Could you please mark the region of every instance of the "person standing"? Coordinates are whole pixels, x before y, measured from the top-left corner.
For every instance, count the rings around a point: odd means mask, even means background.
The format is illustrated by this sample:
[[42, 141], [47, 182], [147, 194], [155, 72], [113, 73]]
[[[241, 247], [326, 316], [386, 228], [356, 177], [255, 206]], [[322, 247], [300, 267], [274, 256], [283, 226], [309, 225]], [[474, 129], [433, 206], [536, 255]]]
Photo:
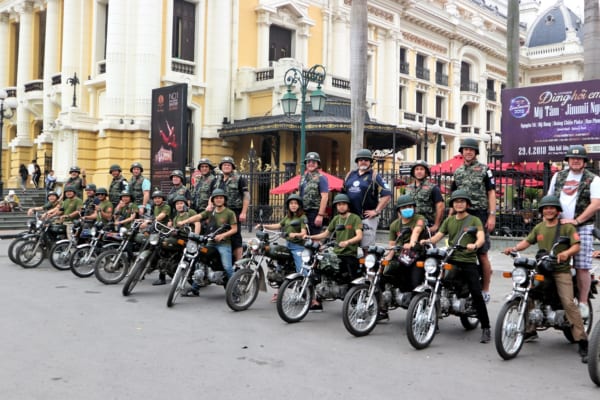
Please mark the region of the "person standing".
[[326, 212], [329, 196], [329, 188], [327, 179], [319, 171], [321, 164], [320, 155], [315, 152], [310, 152], [306, 154], [304, 162], [305, 166], [305, 172], [300, 181], [299, 186], [299, 193], [305, 207], [304, 211], [308, 221], [308, 231], [312, 234], [320, 233], [323, 226], [323, 222], [327, 216]]
[[41, 175], [41, 170], [39, 165], [38, 165], [36, 160], [32, 160], [33, 166], [34, 171], [32, 175], [32, 182], [35, 188], [38, 188]]
[[19, 171], [21, 186], [22, 191], [25, 192], [26, 190], [27, 178], [29, 174], [27, 167], [23, 164], [21, 164], [19, 168]]
[[196, 212], [203, 212], [208, 206], [211, 192], [211, 188], [214, 180], [216, 178], [214, 172], [214, 166], [208, 158], [201, 158], [198, 165], [199, 174], [196, 175], [194, 189], [192, 197], [193, 198], [192, 205]]
[[486, 303], [490, 301], [490, 288], [492, 269], [488, 254], [491, 245], [490, 238], [490, 233], [494, 230], [496, 222], [496, 198], [495, 183], [492, 170], [476, 159], [479, 152], [479, 145], [477, 140], [470, 138], [462, 139], [459, 151], [463, 157], [463, 164], [455, 171], [450, 191], [463, 190], [470, 194], [472, 205], [467, 209], [468, 213], [479, 218], [484, 225], [485, 245], [478, 247], [477, 255], [482, 272], [482, 283], [483, 297]]
[[591, 276], [593, 245], [593, 231], [596, 213], [600, 208], [600, 178], [585, 168], [588, 158], [586, 148], [580, 145], [571, 145], [565, 155], [565, 159], [568, 163], [568, 168], [558, 172], [552, 177], [548, 191], [548, 195], [554, 195], [558, 197], [562, 206], [561, 223], [565, 224], [569, 223], [575, 225], [581, 241], [579, 253], [574, 256], [574, 264], [576, 272], [577, 285], [579, 289], [579, 309], [584, 318], [589, 317], [589, 307], [587, 303], [588, 294], [591, 286]]
[[77, 197], [81, 199], [83, 198], [83, 190], [86, 185], [86, 177], [85, 170], [81, 170], [78, 166], [72, 166], [69, 171], [70, 176], [65, 183], [65, 188], [68, 186], [72, 187], [75, 191]]
[[121, 193], [124, 191], [128, 191], [128, 182], [122, 174], [122, 169], [118, 164], [114, 164], [109, 167], [109, 172], [112, 176], [112, 180], [108, 189], [109, 193], [109, 199], [115, 208], [119, 203], [121, 199]]
[[375, 244], [377, 229], [380, 215], [391, 199], [391, 192], [389, 186], [384, 182], [383, 178], [372, 169], [373, 159], [371, 151], [367, 149], [362, 149], [357, 152], [355, 159], [358, 168], [349, 172], [345, 179], [344, 185], [344, 189], [350, 200], [350, 208], [351, 212], [361, 217], [364, 228], [361, 244], [361, 247], [365, 248]]
[[46, 195], [50, 192], [54, 191], [57, 180], [54, 170], [50, 170], [48, 174], [45, 179], [45, 183]]
[[129, 182], [129, 191], [133, 197], [133, 201], [138, 207], [139, 215], [143, 215], [148, 210], [150, 210], [150, 197], [151, 183], [149, 179], [145, 178], [142, 174], [144, 170], [142, 164], [138, 162], [131, 163], [130, 171], [132, 176]]
[[171, 213], [170, 217], [172, 218], [176, 215], [175, 202], [174, 198], [181, 196], [186, 198], [186, 207], [190, 208], [192, 198], [190, 190], [185, 186], [186, 182], [184, 173], [180, 170], [173, 170], [169, 176], [173, 185], [170, 190], [167, 196], [167, 201], [171, 209]]
[[419, 160], [411, 167], [410, 176], [414, 178], [414, 182], [408, 185], [405, 193], [412, 196], [416, 205], [416, 213], [425, 216], [431, 234], [435, 234], [438, 230], [442, 221], [445, 209], [444, 200], [439, 187], [433, 183], [429, 182], [428, 178], [431, 174], [427, 161]]

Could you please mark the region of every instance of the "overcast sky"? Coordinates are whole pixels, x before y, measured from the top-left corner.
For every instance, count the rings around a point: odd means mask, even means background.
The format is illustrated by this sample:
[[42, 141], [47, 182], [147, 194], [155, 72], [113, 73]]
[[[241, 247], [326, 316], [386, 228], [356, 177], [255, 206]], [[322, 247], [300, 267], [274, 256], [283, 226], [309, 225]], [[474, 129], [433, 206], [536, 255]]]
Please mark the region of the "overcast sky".
[[[564, 4], [574, 12], [578, 16], [583, 19], [583, 14], [584, 6], [583, 8], [584, 0], [563, 0]], [[545, 10], [558, 2], [558, 0], [541, 0], [541, 10]]]

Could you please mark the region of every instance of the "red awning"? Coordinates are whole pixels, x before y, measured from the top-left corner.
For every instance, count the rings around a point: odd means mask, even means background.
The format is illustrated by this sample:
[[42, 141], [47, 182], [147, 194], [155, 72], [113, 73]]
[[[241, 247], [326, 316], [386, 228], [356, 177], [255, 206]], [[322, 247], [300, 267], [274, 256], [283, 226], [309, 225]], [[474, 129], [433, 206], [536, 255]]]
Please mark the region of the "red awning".
[[454, 156], [454, 157], [450, 159], [435, 165], [430, 168], [432, 174], [453, 174], [455, 170], [463, 164], [463, 155], [459, 154]]
[[[300, 175], [297, 175], [280, 185], [270, 190], [270, 194], [287, 194], [295, 192], [299, 189]], [[340, 191], [343, 187], [344, 181], [341, 179], [335, 176], [322, 171], [319, 172], [327, 178], [328, 183], [330, 191]]]

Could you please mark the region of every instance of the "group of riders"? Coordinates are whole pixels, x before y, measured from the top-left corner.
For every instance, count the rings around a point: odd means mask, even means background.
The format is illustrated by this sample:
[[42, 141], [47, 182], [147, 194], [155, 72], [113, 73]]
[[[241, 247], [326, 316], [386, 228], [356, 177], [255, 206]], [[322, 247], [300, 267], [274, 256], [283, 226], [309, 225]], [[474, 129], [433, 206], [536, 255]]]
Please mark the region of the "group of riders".
[[[489, 300], [489, 284], [491, 269], [487, 255], [490, 245], [489, 235], [495, 224], [495, 190], [492, 172], [476, 160], [479, 151], [477, 141], [467, 139], [460, 143], [465, 164], [457, 170], [448, 204], [445, 204], [439, 188], [430, 181], [430, 169], [425, 161], [416, 161], [409, 173], [414, 180], [398, 198], [394, 207], [395, 217], [390, 226], [383, 282], [400, 279], [404, 283], [403, 292], [409, 292], [424, 282], [425, 272], [416, 264], [426, 258], [426, 249], [447, 237], [449, 245], [455, 245], [459, 237], [462, 242], [449, 261], [458, 266], [467, 285], [481, 328], [481, 344], [491, 341], [490, 322], [486, 304]], [[85, 172], [76, 167], [71, 168], [62, 196], [55, 192], [49, 192], [44, 206], [29, 208], [29, 214], [39, 210], [44, 218], [58, 217], [67, 224], [78, 218], [89, 222], [100, 221], [128, 228], [136, 219], [148, 216], [167, 225], [198, 233], [215, 230], [226, 225], [230, 228], [213, 237], [228, 279], [234, 274], [234, 262], [242, 258], [241, 224], [246, 221], [250, 198], [246, 180], [240, 175], [232, 158], [224, 157], [218, 165], [219, 172], [206, 157], [200, 160], [194, 186], [188, 190], [185, 175], [178, 169], [170, 174], [172, 188], [168, 194], [158, 190], [150, 192], [151, 182], [142, 175], [144, 168], [138, 161], [130, 166], [131, 179], [125, 178], [119, 165], [112, 165], [109, 171], [113, 178], [108, 189], [85, 182]], [[297, 193], [289, 195], [285, 202], [284, 218], [275, 223], [256, 227], [283, 231], [298, 273], [302, 271], [302, 250], [306, 240], [321, 241], [328, 239], [335, 241], [334, 251], [349, 282], [362, 274], [360, 259], [374, 243], [380, 215], [391, 199], [391, 189], [373, 169], [373, 156], [369, 150], [361, 149], [355, 156], [356, 168], [345, 177], [343, 191], [331, 198], [335, 213], [331, 218], [327, 213], [329, 190], [326, 179], [320, 172], [321, 161], [318, 152], [308, 152], [304, 161], [306, 171], [301, 178]], [[533, 244], [546, 251], [555, 241], [555, 235], [569, 236], [569, 243], [559, 248], [554, 273], [558, 291], [583, 362], [587, 362], [587, 339], [580, 312], [574, 300], [574, 291], [570, 273], [571, 260], [580, 250], [581, 242], [577, 227], [585, 222], [580, 219], [567, 223], [560, 217], [564, 207], [558, 194], [553, 193], [540, 199], [539, 210], [543, 219], [526, 238], [504, 252], [520, 251]], [[588, 159], [582, 147], [572, 146], [565, 159]], [[323, 310], [319, 296], [313, 297], [310, 308], [313, 312]], [[386, 308], [380, 306], [377, 321], [383, 321], [389, 318]], [[154, 285], [166, 284], [166, 271], [161, 271]], [[193, 285], [184, 295], [197, 297], [200, 288]], [[534, 331], [526, 334], [528, 340], [535, 337]], [[586, 224], [593, 221], [593, 216], [586, 216]], [[586, 176], [588, 186], [595, 185], [590, 178]], [[473, 234], [463, 235], [470, 227]]]

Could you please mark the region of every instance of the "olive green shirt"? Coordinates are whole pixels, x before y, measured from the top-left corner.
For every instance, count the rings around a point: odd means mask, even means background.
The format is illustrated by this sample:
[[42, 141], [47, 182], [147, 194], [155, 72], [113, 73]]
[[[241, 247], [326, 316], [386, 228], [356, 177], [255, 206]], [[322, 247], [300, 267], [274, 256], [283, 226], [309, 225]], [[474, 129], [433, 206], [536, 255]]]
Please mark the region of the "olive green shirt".
[[[458, 220], [454, 214], [444, 220], [439, 230], [441, 232], [448, 235], [449, 246], [453, 246], [456, 242], [462, 233], [463, 229], [473, 226], [479, 231], [483, 231], [483, 225], [480, 219], [469, 214], [465, 218]], [[450, 261], [461, 263], [477, 263], [477, 252], [472, 250], [459, 249], [454, 251]], [[464, 246], [471, 243], [475, 243], [477, 239], [475, 235], [464, 235], [460, 244]], [[470, 218], [467, 221], [466, 218]]]
[[[538, 249], [542, 250], [550, 251], [555, 241], [556, 232], [557, 228], [556, 225], [548, 227], [544, 221], [542, 221], [534, 227], [525, 239], [529, 244], [538, 244]], [[563, 245], [557, 245], [555, 249], [555, 255], [566, 250], [575, 244], [580, 243], [580, 238], [574, 225], [570, 224], [561, 224], [559, 234], [559, 236], [564, 236], [569, 237], [571, 243]], [[560, 264], [555, 265], [555, 272], [570, 272], [570, 258]]]
[[[330, 233], [335, 231], [336, 242], [339, 243], [355, 238], [357, 230], [362, 230], [363, 226], [361, 218], [357, 215], [350, 212], [347, 217], [343, 218], [338, 213], [332, 220], [327, 229]], [[343, 248], [335, 246], [334, 251], [337, 255], [344, 256], [356, 256], [358, 247], [360, 243], [354, 243]], [[336, 225], [344, 225], [344, 230], [336, 231]]]
[[[300, 233], [302, 229], [306, 229], [306, 218], [304, 215], [297, 217], [286, 217], [282, 220], [279, 223], [283, 231], [286, 235], [287, 240], [292, 243], [299, 244], [303, 244], [305, 239], [299, 238], [289, 238], [289, 234], [294, 233]], [[294, 226], [290, 224], [294, 221], [299, 221], [301, 224]]]
[[61, 209], [63, 212], [64, 217], [65, 215], [64, 221], [70, 221], [73, 219], [67, 216], [77, 210], [81, 210], [83, 205], [83, 201], [78, 197], [74, 197], [72, 198], [63, 200]]
[[[205, 211], [200, 214], [202, 219], [208, 219], [209, 232], [208, 233], [212, 232], [226, 224], [228, 224], [232, 226], [237, 225], [237, 221], [235, 213], [229, 208], [225, 207], [220, 213], [215, 210], [211, 211]], [[230, 236], [228, 237], [219, 244], [230, 244], [231, 242]]]

